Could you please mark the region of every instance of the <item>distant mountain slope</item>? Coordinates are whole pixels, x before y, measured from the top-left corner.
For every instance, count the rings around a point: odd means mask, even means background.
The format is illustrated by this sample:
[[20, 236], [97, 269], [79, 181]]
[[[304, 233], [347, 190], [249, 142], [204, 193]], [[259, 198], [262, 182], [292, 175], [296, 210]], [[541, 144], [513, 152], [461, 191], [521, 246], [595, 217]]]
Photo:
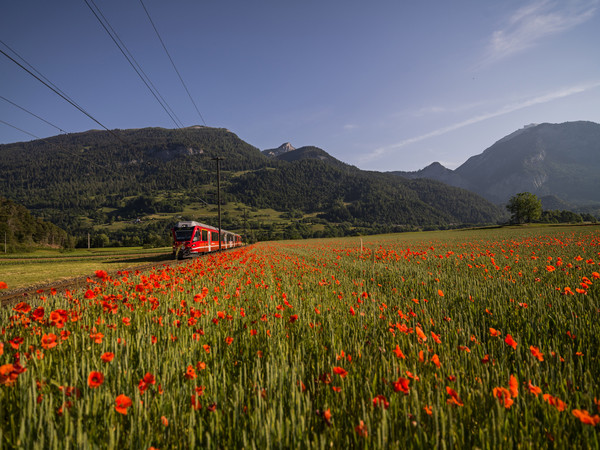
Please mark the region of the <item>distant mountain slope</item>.
[[600, 125], [592, 122], [579, 121], [560, 124], [549, 124], [531, 125], [517, 131], [501, 139], [479, 155], [470, 158], [453, 172], [438, 164], [432, 165], [420, 171], [407, 173], [396, 172], [396, 174], [410, 178], [430, 178], [468, 189], [495, 203], [503, 203], [516, 193], [528, 191], [541, 197], [552, 196], [572, 205], [581, 206], [600, 203]]
[[473, 193], [430, 180], [404, 180], [389, 174], [361, 171], [350, 166], [339, 166], [313, 159], [304, 159], [282, 166], [279, 170], [265, 169], [247, 173], [232, 180], [231, 192], [237, 193], [245, 203], [261, 207], [277, 205], [285, 209], [297, 208], [307, 212], [324, 212], [324, 216], [334, 222], [358, 220], [362, 223], [422, 226], [427, 225], [447, 226], [452, 224], [475, 223], [494, 223], [502, 217], [502, 210]]
[[317, 147], [294, 148], [289, 144], [269, 158], [228, 130], [203, 127], [192, 127], [174, 130], [152, 128], [113, 131], [119, 138], [108, 132], [96, 131], [57, 136], [46, 139], [0, 146], [0, 192], [74, 234], [95, 226], [107, 226], [115, 221], [125, 221], [156, 213], [181, 214], [191, 202], [215, 203], [216, 156], [222, 157], [221, 178], [224, 200], [286, 212], [316, 213], [327, 223], [346, 223], [374, 230], [384, 226], [446, 227], [466, 223], [496, 223], [503, 215], [503, 211], [473, 193], [428, 180], [407, 180], [388, 174], [363, 171], [339, 161]]
[[390, 173], [410, 179], [420, 179], [425, 178], [439, 181], [453, 186], [467, 189], [470, 186], [468, 181], [464, 179], [454, 171], [445, 167], [437, 161], [418, 171], [410, 172], [395, 171]]

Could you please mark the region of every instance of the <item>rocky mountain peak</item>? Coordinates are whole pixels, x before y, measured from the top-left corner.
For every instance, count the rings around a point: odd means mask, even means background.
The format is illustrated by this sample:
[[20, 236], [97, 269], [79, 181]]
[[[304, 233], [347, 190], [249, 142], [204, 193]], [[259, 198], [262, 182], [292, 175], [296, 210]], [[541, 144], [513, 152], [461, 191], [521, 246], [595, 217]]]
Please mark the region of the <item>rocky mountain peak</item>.
[[263, 150], [262, 153], [267, 156], [272, 157], [276, 157], [282, 154], [295, 150], [295, 148], [288, 141], [277, 148], [275, 149], [271, 149]]
[[277, 149], [280, 150], [283, 154], [283, 152], [287, 152], [295, 150], [295, 148], [288, 142], [287, 142], [283, 144]]

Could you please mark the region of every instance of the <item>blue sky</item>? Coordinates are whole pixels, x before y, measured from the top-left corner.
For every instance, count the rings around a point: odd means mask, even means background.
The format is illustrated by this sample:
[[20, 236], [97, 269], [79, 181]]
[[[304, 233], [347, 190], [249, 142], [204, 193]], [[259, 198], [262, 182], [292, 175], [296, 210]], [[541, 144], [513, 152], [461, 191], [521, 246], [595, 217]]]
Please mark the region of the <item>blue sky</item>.
[[[265, 0], [247, 1], [143, 0], [202, 117], [193, 106], [138, 0], [94, 0], [101, 11], [184, 126], [203, 124], [226, 128], [261, 150], [291, 142], [293, 146], [315, 145], [346, 162], [368, 170], [417, 170], [437, 161], [453, 169], [509, 133], [531, 123], [586, 120], [600, 123], [600, 0], [518, 1], [467, 0], [445, 1]], [[0, 39], [108, 128], [177, 127], [141, 81], [83, 1], [20, 1], [4, 2], [0, 16]], [[0, 95], [70, 133], [101, 127], [0, 54]], [[52, 136], [61, 132], [0, 98], [0, 120], [40, 137]], [[27, 141], [34, 138], [0, 122], [0, 143]], [[13, 55], [1, 42], [0, 49]]]

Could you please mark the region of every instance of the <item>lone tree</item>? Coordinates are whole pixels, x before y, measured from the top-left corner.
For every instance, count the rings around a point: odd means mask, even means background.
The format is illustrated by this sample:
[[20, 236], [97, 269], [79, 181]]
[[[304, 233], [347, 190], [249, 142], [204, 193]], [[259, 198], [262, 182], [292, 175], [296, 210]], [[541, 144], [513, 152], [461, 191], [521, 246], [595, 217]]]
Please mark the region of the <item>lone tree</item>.
[[512, 223], [528, 223], [541, 218], [542, 208], [541, 202], [536, 195], [528, 192], [523, 192], [511, 197], [506, 207], [512, 215], [511, 220]]

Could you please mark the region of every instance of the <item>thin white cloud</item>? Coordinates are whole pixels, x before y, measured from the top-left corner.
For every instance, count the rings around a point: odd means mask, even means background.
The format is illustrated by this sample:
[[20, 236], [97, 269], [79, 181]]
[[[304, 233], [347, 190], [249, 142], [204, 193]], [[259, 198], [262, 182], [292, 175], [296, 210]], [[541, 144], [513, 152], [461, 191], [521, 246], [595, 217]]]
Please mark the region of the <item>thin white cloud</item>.
[[482, 102], [474, 102], [465, 104], [450, 106], [436, 106], [424, 107], [409, 114], [414, 117], [421, 117], [429, 115], [434, 115], [452, 113], [458, 113], [467, 111], [467, 110], [482, 106]]
[[558, 90], [534, 97], [506, 105], [495, 111], [478, 115], [465, 120], [433, 131], [422, 135], [413, 137], [388, 146], [380, 147], [367, 154], [362, 157], [360, 162], [364, 163], [372, 161], [391, 151], [434, 137], [492, 118], [513, 112], [528, 107], [545, 103], [600, 87], [600, 79], [593, 82], [562, 88]]
[[348, 131], [353, 130], [357, 128], [357, 125], [353, 124], [345, 124], [343, 127], [344, 130]]
[[534, 46], [545, 37], [564, 32], [592, 18], [597, 10], [598, 0], [581, 0], [555, 1], [541, 0], [528, 5], [517, 10], [506, 22], [502, 28], [493, 32], [489, 42], [484, 63], [492, 63], [521, 52]]

